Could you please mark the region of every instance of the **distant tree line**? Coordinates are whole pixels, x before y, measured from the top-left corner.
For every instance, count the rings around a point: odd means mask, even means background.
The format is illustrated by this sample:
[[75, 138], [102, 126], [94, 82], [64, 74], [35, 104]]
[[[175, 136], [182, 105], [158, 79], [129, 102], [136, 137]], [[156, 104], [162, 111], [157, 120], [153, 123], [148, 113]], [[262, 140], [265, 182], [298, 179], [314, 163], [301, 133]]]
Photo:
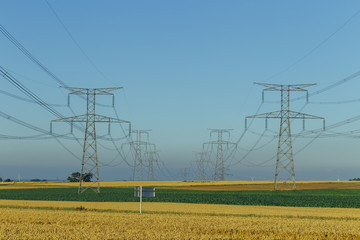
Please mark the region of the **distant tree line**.
[[0, 182], [12, 182], [12, 180], [8, 178], [3, 181], [3, 180], [0, 176]]
[[[48, 180], [44, 179], [40, 180], [42, 179], [32, 179], [29, 181], [34, 182], [45, 182]], [[9, 178], [8, 178], [4, 180], [3, 181], [2, 177], [0, 177], [0, 182], [13, 182], [13, 180], [12, 180]]]
[[[74, 172], [66, 179], [70, 182], [79, 182], [80, 180], [80, 174], [81, 176], [80, 172]], [[87, 173], [83, 175], [82, 180], [82, 181], [87, 182], [91, 182], [92, 177], [93, 179], [93, 174], [91, 173]]]
[[32, 179], [29, 181], [34, 182], [45, 182], [48, 180], [44, 179], [40, 180], [42, 179]]
[[352, 178], [354, 179], [349, 179], [349, 181], [360, 181], [360, 178]]

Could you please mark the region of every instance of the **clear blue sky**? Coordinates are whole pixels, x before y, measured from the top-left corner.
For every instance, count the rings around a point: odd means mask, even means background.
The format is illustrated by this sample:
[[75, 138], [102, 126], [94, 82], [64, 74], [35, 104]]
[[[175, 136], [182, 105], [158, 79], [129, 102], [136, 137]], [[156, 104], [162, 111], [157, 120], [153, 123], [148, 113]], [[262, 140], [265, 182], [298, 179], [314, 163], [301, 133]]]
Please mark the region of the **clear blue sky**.
[[[286, 84], [318, 83], [309, 89], [310, 93], [328, 86], [360, 70], [360, 35], [359, 31], [360, 15], [353, 16], [360, 8], [360, 1], [161, 1], [48, 1], [80, 46], [107, 78], [103, 77], [88, 61], [74, 43], [56, 18], [45, 1], [2, 1], [0, 23], [28, 50], [67, 85], [88, 88], [121, 86], [125, 88], [116, 93], [116, 107], [120, 118], [131, 121], [134, 129], [152, 129], [150, 141], [157, 144], [161, 159], [172, 172], [174, 178], [179, 176], [181, 168], [190, 166], [191, 161], [195, 160], [194, 151], [202, 151], [202, 143], [210, 140], [207, 128], [232, 128], [231, 141], [237, 141], [244, 130], [244, 117], [255, 114], [261, 102], [261, 88], [252, 82], [266, 82]], [[24, 178], [65, 179], [68, 174], [80, 169], [80, 162], [67, 152], [54, 140], [8, 140], [1, 140], [0, 151], [0, 176], [4, 178], [16, 178], [19, 173]], [[297, 179], [347, 179], [360, 176], [359, 139], [340, 137], [319, 138], [294, 157]], [[60, 89], [58, 84], [24, 56], [8, 39], [0, 34], [0, 65], [7, 69], [20, 81], [48, 103], [67, 104], [67, 91]], [[275, 160], [262, 163], [277, 153], [276, 139], [264, 147], [247, 155], [242, 164], [230, 166], [228, 179], [244, 179], [273, 180]], [[48, 129], [50, 120], [57, 118], [37, 106], [0, 93], [1, 111], [44, 129]], [[328, 125], [359, 115], [359, 102], [344, 104], [308, 104], [303, 108], [305, 101], [300, 99], [292, 104], [292, 110], [325, 117]], [[360, 78], [356, 78], [339, 86], [312, 97], [311, 102], [324, 102], [348, 100], [360, 98], [358, 92]], [[117, 167], [101, 167], [100, 177], [106, 180], [129, 179], [131, 170], [125, 163]], [[38, 134], [1, 117], [1, 134], [21, 136]], [[232, 162], [240, 160], [260, 137], [248, 131], [239, 145], [239, 151]], [[106, 164], [117, 156], [111, 144], [104, 141], [105, 148], [99, 147], [100, 160]], [[360, 129], [358, 121], [332, 130], [339, 133]], [[1, 78], [3, 91], [25, 97], [5, 80]], [[82, 148], [74, 141], [63, 141], [65, 145], [80, 157]], [[280, 109], [279, 103], [263, 103], [259, 113]], [[270, 120], [267, 135], [278, 134], [279, 120]], [[294, 153], [305, 145], [313, 138], [298, 138], [294, 143]], [[75, 99], [72, 103], [78, 115], [85, 112], [85, 103]], [[255, 120], [250, 130], [260, 133], [264, 130], [263, 120]], [[308, 121], [307, 130], [322, 128], [322, 121]], [[303, 123], [294, 121], [292, 129], [294, 134], [301, 132]], [[266, 93], [266, 100], [275, 101], [280, 99], [279, 93]], [[114, 117], [112, 108], [99, 108], [99, 113]], [[57, 107], [58, 111], [67, 116], [73, 116], [67, 107]], [[57, 133], [66, 133], [70, 130], [63, 125], [56, 125]], [[264, 136], [256, 147], [260, 147], [272, 139]], [[99, 126], [97, 134], [106, 133], [106, 129]], [[111, 99], [102, 98], [101, 103], [111, 103]], [[253, 163], [260, 166], [247, 167]]]

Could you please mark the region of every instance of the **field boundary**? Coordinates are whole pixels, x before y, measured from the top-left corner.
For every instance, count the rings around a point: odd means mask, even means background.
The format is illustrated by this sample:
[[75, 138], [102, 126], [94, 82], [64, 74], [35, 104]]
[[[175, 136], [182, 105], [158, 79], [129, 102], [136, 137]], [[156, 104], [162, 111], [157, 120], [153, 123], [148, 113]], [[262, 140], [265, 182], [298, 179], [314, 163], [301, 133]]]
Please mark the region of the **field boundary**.
[[[267, 190], [273, 190], [273, 181], [100, 181], [100, 187], [107, 187], [130, 188], [137, 186], [151, 186], [153, 187], [170, 189], [174, 188], [199, 190], [202, 188], [205, 190]], [[0, 182], [0, 189], [26, 189], [49, 188], [78, 188], [79, 184], [78, 182], [52, 181], [46, 182], [12, 182], [10, 183]], [[360, 189], [360, 181], [297, 181], [297, 190], [312, 189]]]
[[[265, 218], [293, 219], [300, 219], [321, 220], [343, 220], [356, 221], [360, 220], [360, 216], [358, 217], [329, 217], [307, 216], [303, 216], [281, 215], [270, 215], [248, 214], [232, 214], [210, 213], [198, 213], [182, 212], [160, 211], [142, 211], [142, 214], [154, 214], [169, 215], [167, 214], [174, 215], [178, 215], [201, 216], [208, 216], [231, 217], [235, 217], [244, 218], [248, 217]], [[103, 209], [88, 209], [81, 206], [72, 208], [50, 207], [21, 206], [11, 205], [0, 205], [0, 209], [21, 209], [40, 210], [63, 211], [71, 211], [88, 212], [111, 213], [120, 213], [139, 214], [139, 211], [125, 210]]]

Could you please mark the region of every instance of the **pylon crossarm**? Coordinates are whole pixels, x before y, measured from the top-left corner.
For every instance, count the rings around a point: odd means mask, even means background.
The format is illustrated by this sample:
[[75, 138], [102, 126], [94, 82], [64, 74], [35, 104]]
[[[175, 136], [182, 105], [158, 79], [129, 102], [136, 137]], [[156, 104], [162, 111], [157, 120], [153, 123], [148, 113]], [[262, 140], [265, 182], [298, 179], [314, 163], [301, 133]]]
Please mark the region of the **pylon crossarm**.
[[95, 122], [104, 122], [119, 123], [129, 123], [130, 125], [130, 121], [123, 120], [115, 118], [108, 117], [100, 115], [95, 115]]
[[263, 83], [259, 83], [255, 82], [254, 84], [260, 85], [265, 87], [264, 91], [279, 91], [283, 90], [296, 91], [308, 91], [305, 89], [304, 88], [316, 85], [317, 84], [303, 84], [285, 85], [277, 84]]
[[[150, 143], [148, 143], [149, 146], [154, 148], [154, 152], [153, 150], [152, 152], [157, 153], [155, 152], [159, 152], [156, 150], [156, 144]], [[149, 151], [147, 152], [151, 152], [152, 151]]]
[[114, 94], [108, 92], [112, 91], [117, 90], [119, 89], [121, 89], [124, 87], [116, 87], [114, 88], [103, 88], [95, 89], [95, 94], [98, 95], [112, 95]]
[[[285, 113], [290, 117], [288, 118], [297, 119], [324, 119], [323, 117], [319, 117], [314, 115], [307, 114], [293, 111], [290, 110]], [[284, 118], [284, 112], [280, 111], [273, 111], [275, 112], [271, 112], [260, 114], [249, 116], [245, 117], [248, 118]]]
[[123, 143], [123, 145], [138, 145], [136, 144], [143, 145], [148, 145], [148, 142], [142, 141], [130, 141], [132, 142]]
[[90, 93], [90, 94], [101, 95], [112, 95], [114, 94], [109, 92], [116, 90], [124, 88], [123, 87], [105, 88], [100, 88], [92, 89], [84, 88], [70, 87], [66, 87], [62, 86], [60, 87], [72, 91], [68, 94], [77, 95], [86, 95]]
[[85, 115], [80, 115], [72, 117], [62, 118], [56, 120], [52, 120], [52, 122], [87, 122], [89, 116], [93, 117], [94, 121], [94, 122], [98, 122], [117, 123], [129, 123], [130, 125], [130, 121], [127, 121], [115, 118], [108, 117], [100, 115], [93, 115], [83, 114]]
[[80, 115], [72, 117], [62, 118], [54, 120], [51, 120], [51, 122], [86, 122], [87, 120], [87, 116], [85, 113], [84, 115]]
[[202, 144], [221, 144], [226, 145], [233, 144], [231, 145], [236, 145], [238, 144], [228, 141], [220, 141], [222, 142], [216, 141], [209, 141], [211, 142], [206, 142]]
[[216, 132], [226, 132], [234, 130], [232, 129], [208, 129], [209, 131]]
[[325, 118], [321, 117], [313, 115], [297, 112], [293, 111], [289, 111], [289, 117], [295, 119], [323, 119]]
[[281, 111], [273, 111], [275, 112], [271, 112], [260, 114], [255, 115], [244, 117], [247, 118], [281, 118]]
[[149, 130], [133, 130], [130, 132], [135, 133], [143, 133], [148, 134], [149, 131], [153, 131], [151, 129]]

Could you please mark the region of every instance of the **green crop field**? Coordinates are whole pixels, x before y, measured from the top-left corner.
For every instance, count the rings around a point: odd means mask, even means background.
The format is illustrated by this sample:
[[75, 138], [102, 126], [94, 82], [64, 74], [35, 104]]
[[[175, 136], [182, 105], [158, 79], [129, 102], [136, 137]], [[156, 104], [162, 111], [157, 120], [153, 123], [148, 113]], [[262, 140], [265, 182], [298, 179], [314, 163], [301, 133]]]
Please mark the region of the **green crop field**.
[[[204, 191], [184, 190], [162, 189], [156, 189], [156, 198], [144, 198], [144, 202], [168, 202], [191, 203], [225, 204], [240, 205], [286, 206], [313, 207], [329, 207], [352, 208], [360, 208], [360, 189], [314, 190], [278, 191]], [[79, 195], [76, 188], [64, 188], [50, 189], [12, 189], [0, 190], [0, 199], [29, 200], [75, 201], [108, 202], [134, 202], [140, 200], [134, 197], [134, 188], [102, 188], [101, 193], [97, 194], [90, 189], [84, 193]]]

